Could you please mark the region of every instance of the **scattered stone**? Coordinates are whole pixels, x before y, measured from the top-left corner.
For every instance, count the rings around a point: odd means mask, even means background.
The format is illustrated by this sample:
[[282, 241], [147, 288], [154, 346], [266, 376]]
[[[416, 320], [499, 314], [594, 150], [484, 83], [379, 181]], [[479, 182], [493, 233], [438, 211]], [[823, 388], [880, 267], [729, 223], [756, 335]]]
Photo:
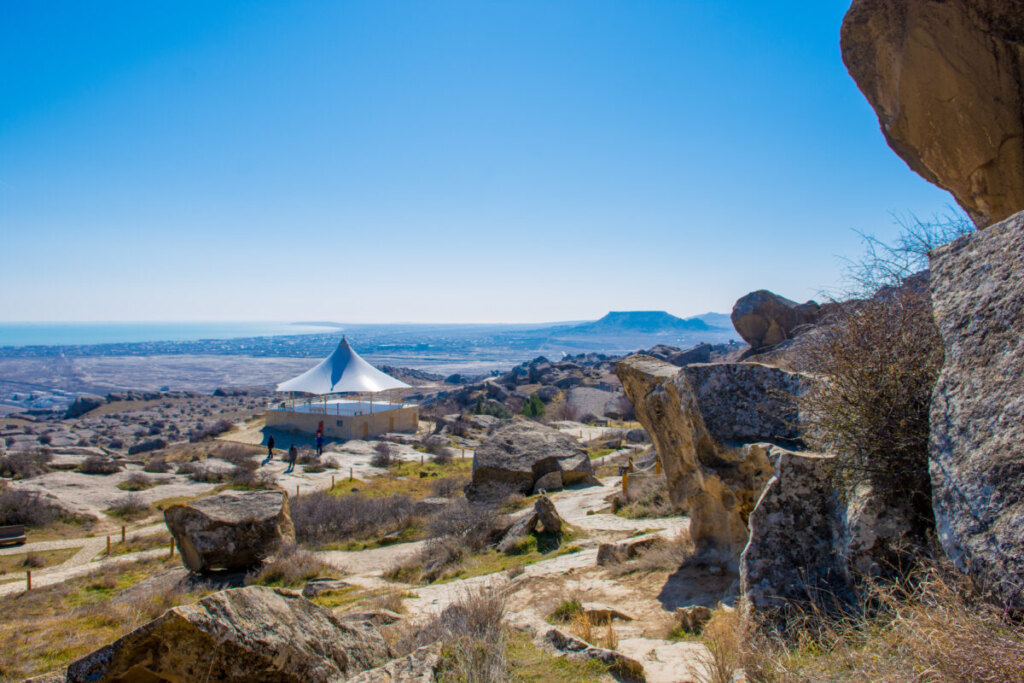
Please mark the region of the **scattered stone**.
[[676, 626], [686, 632], [694, 634], [700, 634], [704, 626], [712, 618], [712, 611], [709, 607], [701, 605], [692, 605], [694, 606], [682, 607], [675, 609]]
[[284, 545], [295, 544], [295, 532], [290, 516], [287, 495], [280, 491], [263, 490], [259, 491], [234, 491], [171, 506], [164, 511], [165, 522], [175, 540], [185, 566], [197, 573], [214, 569], [245, 570], [256, 567], [268, 556]]
[[601, 624], [616, 619], [626, 621], [633, 621], [634, 617], [606, 604], [593, 602], [584, 602], [582, 605], [582, 610], [590, 619], [592, 624]]
[[655, 536], [642, 537], [644, 538], [630, 539], [617, 543], [601, 543], [598, 547], [598, 552], [596, 562], [597, 566], [602, 566], [630, 560], [645, 552], [659, 542], [659, 538]]
[[194, 604], [172, 608], [156, 619], [71, 664], [66, 675], [69, 683], [113, 683], [117, 681], [278, 681], [283, 682], [340, 681], [387, 662], [391, 650], [378, 631], [361, 623], [346, 623], [306, 599], [268, 588], [252, 586], [218, 592]]
[[[934, 250], [931, 255], [931, 288], [934, 316], [945, 347], [945, 360], [932, 396], [931, 410], [930, 471], [937, 533], [946, 553], [959, 568], [984, 579], [1011, 608], [1024, 609], [1024, 552], [1024, 395], [1024, 226], [1024, 211], [1003, 222]], [[993, 49], [1011, 49], [993, 37]]]

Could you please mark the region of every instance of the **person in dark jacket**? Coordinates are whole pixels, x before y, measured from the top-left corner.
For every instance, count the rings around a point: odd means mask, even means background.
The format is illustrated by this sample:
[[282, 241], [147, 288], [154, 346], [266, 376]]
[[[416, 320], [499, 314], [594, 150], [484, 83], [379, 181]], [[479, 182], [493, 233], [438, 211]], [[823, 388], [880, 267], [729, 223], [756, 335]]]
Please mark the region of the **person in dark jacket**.
[[298, 455], [298, 450], [295, 444], [291, 444], [288, 453], [288, 467], [285, 471], [285, 473], [289, 473], [293, 471]]
[[260, 465], [265, 465], [271, 461], [273, 457], [273, 451], [275, 444], [275, 440], [273, 436], [274, 435], [270, 435], [267, 442], [267, 456], [265, 460]]
[[324, 438], [322, 432], [316, 436], [316, 448], [318, 457], [322, 456], [323, 452]]

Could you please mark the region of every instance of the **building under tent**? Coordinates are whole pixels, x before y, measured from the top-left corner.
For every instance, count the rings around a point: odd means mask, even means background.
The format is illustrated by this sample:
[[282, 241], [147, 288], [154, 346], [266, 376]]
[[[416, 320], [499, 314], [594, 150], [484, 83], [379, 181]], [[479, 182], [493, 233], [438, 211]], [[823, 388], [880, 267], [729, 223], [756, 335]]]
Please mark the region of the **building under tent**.
[[415, 432], [418, 428], [419, 406], [404, 402], [402, 392], [412, 387], [375, 368], [357, 354], [344, 337], [333, 353], [308, 371], [277, 386], [276, 391], [289, 394], [287, 398], [276, 400], [267, 407], [266, 427], [313, 434], [322, 429], [324, 436], [345, 439], [362, 439], [375, 437], [390, 432]]

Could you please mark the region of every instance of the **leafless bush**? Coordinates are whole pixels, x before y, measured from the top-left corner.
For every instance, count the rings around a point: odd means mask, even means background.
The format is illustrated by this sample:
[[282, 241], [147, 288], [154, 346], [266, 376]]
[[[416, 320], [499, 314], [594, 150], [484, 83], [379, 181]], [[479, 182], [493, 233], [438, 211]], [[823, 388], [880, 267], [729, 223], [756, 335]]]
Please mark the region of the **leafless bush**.
[[292, 587], [303, 585], [309, 580], [323, 576], [337, 575], [337, 571], [318, 558], [315, 554], [298, 548], [293, 545], [281, 549], [276, 556], [266, 563], [257, 571], [247, 576], [245, 582], [247, 586], [255, 584], [271, 586]]
[[628, 492], [624, 498], [620, 491], [612, 500], [612, 509], [615, 514], [629, 518], [657, 518], [677, 515], [678, 511], [670, 499], [667, 482], [664, 476], [647, 476], [629, 479]]
[[460, 495], [469, 481], [467, 477], [445, 477], [437, 479], [432, 483], [432, 491], [435, 496], [442, 497], [454, 497]]
[[134, 491], [140, 491], [148, 489], [155, 485], [154, 481], [149, 477], [144, 474], [139, 472], [135, 472], [128, 477], [125, 481], [121, 482], [117, 487], [123, 490]]
[[79, 466], [79, 471], [85, 474], [107, 475], [119, 472], [122, 466], [112, 459], [101, 456], [88, 456]]
[[449, 461], [452, 455], [450, 447], [450, 441], [442, 436], [436, 435], [431, 435], [424, 438], [420, 441], [420, 445], [429, 453], [439, 456], [448, 456]]
[[40, 568], [44, 567], [46, 563], [44, 557], [34, 552], [28, 552], [21, 563], [22, 566], [28, 568]]
[[444, 510], [430, 520], [427, 526], [428, 535], [433, 538], [452, 538], [457, 539], [473, 551], [478, 551], [487, 546], [492, 531], [496, 526], [498, 514], [494, 507], [483, 505], [471, 505], [463, 498], [450, 501]]
[[482, 588], [468, 590], [456, 601], [438, 615], [414, 626], [395, 646], [397, 654], [404, 654], [429, 643], [440, 641], [443, 645], [442, 680], [456, 680], [471, 683], [488, 683], [508, 680], [509, 666], [506, 657], [507, 636], [506, 617], [506, 598], [502, 592], [496, 590], [488, 591]]
[[250, 447], [240, 444], [225, 444], [214, 453], [213, 456], [226, 461], [244, 470], [253, 471], [259, 467], [258, 461], [255, 457], [259, 452]]
[[163, 448], [168, 444], [162, 439], [156, 438], [158, 439], [150, 439], [142, 441], [131, 446], [128, 450], [128, 455], [133, 455]]
[[432, 460], [435, 464], [442, 465], [446, 465], [452, 462], [454, 458], [454, 450], [448, 447], [443, 447], [432, 455]]
[[659, 537], [650, 545], [641, 549], [630, 557], [624, 556], [613, 558], [607, 565], [608, 574], [612, 577], [618, 577], [633, 573], [646, 573], [664, 571], [674, 571], [678, 569], [689, 559], [693, 556], [694, 548], [689, 532], [680, 530], [676, 535], [669, 538]]
[[[218, 435], [228, 431], [232, 428], [232, 423], [224, 419], [220, 419], [211, 425], [207, 425], [201, 422], [197, 423], [197, 426], [188, 432], [188, 438], [190, 442], [198, 442]], [[209, 411], [205, 411], [204, 414], [209, 414]]]
[[42, 526], [53, 522], [62, 517], [62, 509], [38, 493], [29, 491], [5, 488], [0, 490], [0, 525], [15, 525]]
[[144, 465], [143, 470], [150, 473], [165, 473], [171, 471], [171, 465], [165, 461], [161, 456], [150, 460]]
[[17, 451], [0, 457], [0, 476], [17, 479], [26, 479], [44, 474], [49, 471], [49, 464], [52, 460], [52, 455], [48, 449], [37, 449], [29, 451]]
[[254, 470], [237, 467], [229, 473], [229, 481], [232, 489], [260, 490], [277, 488], [276, 482], [273, 474], [267, 471], [261, 470]]
[[133, 492], [128, 494], [108, 509], [108, 513], [117, 516], [125, 518], [129, 518], [138, 516], [148, 511], [149, 507], [138, 494]]
[[369, 498], [359, 495], [334, 496], [324, 492], [315, 492], [296, 499], [291, 505], [291, 514], [297, 537], [300, 543], [321, 545], [352, 540], [379, 537], [408, 527], [413, 521], [413, 501], [407, 497], [399, 495], [376, 498]]
[[374, 448], [375, 452], [371, 459], [370, 464], [375, 467], [386, 468], [394, 463], [393, 450], [391, 444], [383, 440], [377, 442]]

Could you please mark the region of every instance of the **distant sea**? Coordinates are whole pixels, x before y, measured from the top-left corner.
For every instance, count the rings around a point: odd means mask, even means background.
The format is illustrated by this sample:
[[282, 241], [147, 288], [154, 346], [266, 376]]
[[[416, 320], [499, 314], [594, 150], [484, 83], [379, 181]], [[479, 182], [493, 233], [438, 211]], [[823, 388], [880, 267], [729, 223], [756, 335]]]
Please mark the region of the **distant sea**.
[[0, 346], [63, 346], [120, 343], [179, 341], [310, 334], [338, 332], [339, 328], [312, 324], [269, 322], [199, 322], [85, 323], [0, 323]]

